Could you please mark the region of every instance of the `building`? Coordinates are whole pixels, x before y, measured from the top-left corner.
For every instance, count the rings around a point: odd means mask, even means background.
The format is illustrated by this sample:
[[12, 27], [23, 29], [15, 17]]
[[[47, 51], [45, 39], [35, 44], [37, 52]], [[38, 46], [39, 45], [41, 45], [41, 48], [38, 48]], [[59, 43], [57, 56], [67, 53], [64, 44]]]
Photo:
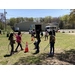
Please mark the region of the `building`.
[[[44, 31], [46, 26], [50, 25], [54, 25], [54, 23], [43, 23], [31, 22], [24, 22], [20, 23], [14, 24], [14, 28], [19, 27], [19, 30], [22, 31], [29, 31], [30, 29], [31, 24], [32, 25], [41, 24], [42, 26], [42, 30]], [[56, 24], [56, 26], [57, 26], [57, 25]]]

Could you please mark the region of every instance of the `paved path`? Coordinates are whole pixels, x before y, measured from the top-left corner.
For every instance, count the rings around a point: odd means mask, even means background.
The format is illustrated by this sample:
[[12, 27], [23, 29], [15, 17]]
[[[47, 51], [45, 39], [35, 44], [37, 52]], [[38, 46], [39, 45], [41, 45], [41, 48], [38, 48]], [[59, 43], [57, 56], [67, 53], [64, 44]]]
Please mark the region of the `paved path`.
[[75, 33], [65, 33], [71, 35], [75, 35]]

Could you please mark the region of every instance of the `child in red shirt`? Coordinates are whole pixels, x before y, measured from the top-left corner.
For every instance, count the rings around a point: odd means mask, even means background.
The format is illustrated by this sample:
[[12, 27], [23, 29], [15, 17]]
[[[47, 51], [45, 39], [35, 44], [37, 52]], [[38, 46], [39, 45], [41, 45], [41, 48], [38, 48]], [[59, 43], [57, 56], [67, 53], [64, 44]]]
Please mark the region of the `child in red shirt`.
[[23, 50], [21, 43], [21, 36], [22, 36], [20, 31], [19, 30], [18, 34], [19, 35], [15, 34], [16, 38], [16, 41], [18, 44], [15, 50], [16, 53], [17, 51], [17, 50], [20, 44], [21, 50]]

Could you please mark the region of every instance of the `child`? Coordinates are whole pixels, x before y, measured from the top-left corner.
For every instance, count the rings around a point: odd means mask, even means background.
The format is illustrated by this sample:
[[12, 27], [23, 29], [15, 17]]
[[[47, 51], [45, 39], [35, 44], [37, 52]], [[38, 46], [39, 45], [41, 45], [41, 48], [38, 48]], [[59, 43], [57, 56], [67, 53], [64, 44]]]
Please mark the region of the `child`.
[[15, 40], [13, 40], [13, 33], [11, 33], [8, 40], [10, 40], [11, 50], [10, 56], [11, 54], [12, 56], [14, 48]]
[[31, 37], [34, 37], [35, 33], [35, 31], [34, 28], [32, 32], [31, 30]]
[[[52, 31], [51, 30], [51, 34], [49, 42], [50, 44], [50, 54], [52, 54], [54, 55], [54, 47], [55, 41], [55, 37], [56, 36], [52, 35]], [[53, 53], [52, 52], [52, 47], [53, 49]]]
[[41, 37], [43, 37], [43, 32], [41, 32]]
[[21, 36], [22, 36], [20, 31], [19, 30], [18, 35], [16, 35], [16, 39], [18, 39], [16, 41], [18, 44], [15, 50], [16, 53], [17, 51], [17, 50], [20, 44], [21, 50], [23, 50], [21, 43]]

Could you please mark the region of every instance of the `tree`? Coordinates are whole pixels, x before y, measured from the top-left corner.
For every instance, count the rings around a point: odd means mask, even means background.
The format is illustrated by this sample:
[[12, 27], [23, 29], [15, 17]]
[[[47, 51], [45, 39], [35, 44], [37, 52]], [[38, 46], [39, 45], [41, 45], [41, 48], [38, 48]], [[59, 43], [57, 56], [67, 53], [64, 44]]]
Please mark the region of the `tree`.
[[63, 22], [63, 28], [67, 28], [72, 27], [68, 25], [70, 25], [69, 22], [69, 15], [65, 15], [61, 17], [59, 17], [60, 21], [60, 23]]
[[55, 18], [53, 16], [52, 21], [53, 22], [55, 22]]
[[3, 30], [4, 28], [4, 26], [2, 22], [0, 22], [0, 29]]
[[44, 22], [47, 23], [51, 23], [52, 21], [52, 17], [51, 16], [47, 16], [44, 18]]
[[71, 10], [71, 12], [69, 16], [69, 21], [70, 23], [75, 22], [75, 9]]
[[33, 21], [36, 22], [40, 22], [40, 18], [33, 18]]
[[24, 17], [25, 22], [28, 22], [29, 21], [27, 17]]
[[14, 26], [15, 22], [16, 24], [16, 19], [14, 18], [10, 18], [10, 26]]
[[33, 22], [36, 22], [36, 18], [33, 18]]
[[6, 19], [6, 24], [9, 25], [10, 21], [10, 19]]
[[36, 18], [36, 22], [40, 22], [40, 18]]
[[40, 17], [40, 22], [44, 22], [44, 18]]
[[65, 25], [68, 21], [69, 17], [69, 15], [64, 15], [62, 18], [62, 19], [65, 23]]
[[33, 17], [29, 18], [28, 20], [33, 22]]
[[25, 21], [23, 17], [19, 17], [20, 22], [21, 22]]
[[44, 22], [47, 23], [49, 22], [49, 19], [47, 15], [44, 19]]
[[20, 18], [18, 17], [19, 18], [15, 18], [16, 23], [20, 23]]
[[59, 26], [60, 29], [63, 29], [64, 27], [63, 21], [60, 21]]

